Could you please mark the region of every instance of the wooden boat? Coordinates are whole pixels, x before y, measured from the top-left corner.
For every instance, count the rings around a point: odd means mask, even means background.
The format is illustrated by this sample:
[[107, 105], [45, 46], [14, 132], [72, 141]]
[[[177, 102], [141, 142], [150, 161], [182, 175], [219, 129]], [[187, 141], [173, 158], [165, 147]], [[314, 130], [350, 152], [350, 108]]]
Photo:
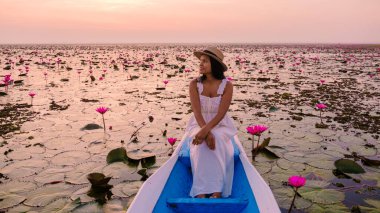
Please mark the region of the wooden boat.
[[212, 212], [235, 213], [253, 213], [257, 212], [266, 213], [276, 213], [281, 212], [271, 190], [259, 173], [250, 162], [237, 136], [231, 140], [234, 146], [234, 170], [233, 187], [231, 196], [227, 198], [210, 199], [204, 198], [191, 198], [189, 194], [192, 184], [192, 176], [190, 158], [189, 144], [187, 140], [192, 140], [184, 136], [169, 160], [162, 165], [156, 172], [145, 181], [127, 211], [127, 213], [172, 213], [176, 212], [187, 213], [205, 213]]

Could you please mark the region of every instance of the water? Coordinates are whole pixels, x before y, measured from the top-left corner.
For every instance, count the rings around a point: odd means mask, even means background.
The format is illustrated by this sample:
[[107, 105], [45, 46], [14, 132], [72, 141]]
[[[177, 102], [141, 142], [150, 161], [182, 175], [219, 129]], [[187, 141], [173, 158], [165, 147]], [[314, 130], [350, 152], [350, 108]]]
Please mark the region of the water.
[[[188, 87], [190, 80], [198, 76], [198, 59], [192, 55], [192, 51], [205, 48], [200, 45], [59, 45], [52, 46], [40, 45], [11, 46], [2, 45], [0, 54], [1, 76], [11, 74], [13, 80], [23, 80], [23, 85], [10, 85], [6, 96], [0, 97], [2, 134], [0, 141], [0, 188], [0, 209], [11, 212], [28, 211], [48, 212], [55, 208], [84, 212], [125, 211], [143, 182], [137, 172], [140, 168], [131, 167], [121, 162], [106, 164], [107, 153], [116, 148], [125, 147], [129, 155], [138, 158], [156, 155], [156, 164], [147, 170], [148, 175], [157, 170], [169, 157], [171, 148], [167, 141], [168, 137], [182, 138], [186, 124], [191, 115]], [[300, 196], [296, 200], [296, 212], [317, 212], [327, 208], [335, 212], [348, 211], [355, 205], [360, 205], [362, 209], [376, 207], [380, 202], [379, 187], [379, 166], [365, 166], [359, 160], [355, 161], [365, 169], [364, 174], [348, 174], [352, 179], [337, 178], [333, 173], [335, 161], [355, 152], [361, 156], [378, 160], [380, 115], [380, 72], [376, 72], [380, 65], [380, 51], [379, 46], [303, 45], [221, 45], [229, 69], [225, 75], [233, 78], [234, 94], [229, 112], [239, 130], [238, 135], [249, 157], [252, 141], [246, 130], [247, 125], [258, 124], [269, 126], [269, 130], [261, 138], [271, 137], [269, 149], [280, 158], [274, 159], [261, 154], [252, 162], [270, 186], [282, 210], [286, 212], [290, 205], [293, 194], [292, 189], [284, 184], [291, 175], [300, 175], [308, 177], [306, 186], [300, 189]], [[94, 172], [100, 172], [111, 177], [112, 197], [103, 207], [99, 207], [92, 197], [87, 196], [90, 186], [86, 176]], [[322, 114], [322, 122], [328, 125], [326, 129], [316, 128], [316, 123], [320, 123], [320, 113], [313, 107], [318, 100], [329, 106]], [[106, 132], [104, 134], [102, 116], [94, 110], [100, 106], [111, 108], [105, 115]], [[81, 129], [88, 124], [98, 124], [100, 128], [92, 130]], [[12, 114], [16, 107], [6, 113], [5, 105], [18, 106], [18, 113]], [[137, 130], [138, 143], [130, 142], [131, 134]], [[12, 124], [21, 126], [19, 130], [8, 128]], [[32, 90], [37, 94], [33, 99], [27, 94]], [[26, 66], [30, 69], [26, 76], [18, 76], [26, 71]], [[277, 107], [278, 111], [268, 112], [271, 106]], [[170, 80], [165, 87], [163, 80]], [[191, 69], [189, 73], [184, 72], [185, 68]], [[91, 82], [90, 74], [96, 78]], [[155, 119], [149, 122], [149, 115]], [[10, 65], [10, 70], [2, 69]], [[81, 202], [74, 202], [79, 197]], [[326, 81], [322, 86], [321, 79]], [[178, 60], [177, 56], [186, 60]], [[10, 59], [16, 63], [8, 63]]]

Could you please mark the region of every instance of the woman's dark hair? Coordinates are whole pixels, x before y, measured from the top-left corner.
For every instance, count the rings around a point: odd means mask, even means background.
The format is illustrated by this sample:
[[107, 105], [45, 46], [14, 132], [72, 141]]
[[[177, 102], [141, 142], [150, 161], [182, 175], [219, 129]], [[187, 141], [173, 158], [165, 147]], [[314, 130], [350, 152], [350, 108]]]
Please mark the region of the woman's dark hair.
[[[225, 76], [223, 70], [223, 66], [215, 59], [211, 57], [208, 58], [210, 58], [211, 68], [211, 72], [213, 77], [219, 80], [225, 79]], [[207, 78], [206, 75], [203, 74], [200, 78], [201, 83], [202, 82]]]

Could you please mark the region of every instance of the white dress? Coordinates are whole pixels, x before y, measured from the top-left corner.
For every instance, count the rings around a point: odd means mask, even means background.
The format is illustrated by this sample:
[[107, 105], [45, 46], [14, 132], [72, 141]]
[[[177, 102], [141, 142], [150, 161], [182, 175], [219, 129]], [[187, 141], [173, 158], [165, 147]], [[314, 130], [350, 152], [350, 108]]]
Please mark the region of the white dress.
[[[215, 150], [210, 150], [204, 140], [201, 145], [193, 145], [192, 140], [197, 133], [199, 132], [200, 128], [196, 120], [194, 115], [192, 115], [186, 128], [186, 132], [189, 137], [191, 137], [191, 140], [187, 140], [190, 146], [190, 151], [191, 165], [193, 177], [193, 184], [190, 192], [190, 196], [193, 197], [200, 194], [208, 194], [216, 192], [222, 192], [222, 197], [226, 197], [231, 196], [234, 167], [234, 156], [233, 158], [234, 149], [230, 139], [237, 133], [237, 129], [235, 127], [231, 118], [226, 114], [225, 116], [211, 131], [215, 137]], [[218, 89], [217, 93], [219, 96], [210, 98], [201, 94], [203, 90], [203, 85], [198, 78], [197, 86], [200, 99], [201, 112], [206, 123], [207, 123], [213, 119], [217, 113], [223, 92], [227, 82], [227, 80], [223, 79]]]

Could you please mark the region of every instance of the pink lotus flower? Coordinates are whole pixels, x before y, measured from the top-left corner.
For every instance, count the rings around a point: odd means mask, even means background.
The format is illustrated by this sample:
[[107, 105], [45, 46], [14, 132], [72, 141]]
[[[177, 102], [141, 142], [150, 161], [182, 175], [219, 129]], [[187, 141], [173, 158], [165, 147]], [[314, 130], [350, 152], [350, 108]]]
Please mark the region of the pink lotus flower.
[[108, 71], [104, 69], [103, 72], [106, 73]]
[[[252, 150], [251, 150], [253, 154], [256, 154], [258, 152], [259, 148], [259, 144], [261, 133], [262, 133], [268, 129], [269, 128], [263, 125], [256, 125], [254, 126], [248, 126], [246, 129], [248, 133], [252, 134]], [[257, 135], [258, 137], [257, 146], [256, 146], [257, 148], [255, 153], [253, 153], [254, 151], [254, 136]]]
[[317, 104], [316, 103], [316, 107], [321, 110], [327, 108], [327, 106], [325, 104], [321, 103]]
[[316, 109], [317, 107], [320, 111], [320, 116], [321, 122], [323, 125], [322, 116], [322, 109], [328, 108], [327, 107], [325, 104], [321, 103], [318, 104], [316, 104]]
[[169, 80], [164, 80], [163, 82], [165, 85], [166, 86], [169, 82]]
[[190, 69], [185, 69], [184, 71], [187, 73], [188, 72], [190, 72]]
[[288, 184], [296, 188], [298, 188], [304, 186], [306, 182], [306, 178], [305, 178], [301, 176], [291, 176], [290, 178], [289, 176], [288, 183]]
[[33, 98], [36, 94], [35, 92], [30, 91], [28, 94], [29, 96]]
[[3, 82], [6, 84], [8, 84], [12, 79], [11, 78], [11, 74], [8, 74], [4, 76]]
[[7, 74], [6, 76], [5, 74], [3, 81], [5, 85], [5, 90], [7, 93], [8, 89], [8, 86], [12, 80], [11, 78], [11, 74]]
[[97, 112], [101, 114], [105, 114], [109, 109], [110, 108], [104, 107], [98, 107], [96, 110]]
[[48, 73], [46, 72], [44, 72], [44, 76], [46, 77]]
[[99, 79], [100, 81], [103, 80], [103, 77], [100, 77]]
[[33, 105], [33, 99], [36, 94], [35, 92], [30, 91], [28, 95], [31, 97], [31, 105]]
[[320, 83], [323, 84], [325, 83], [325, 80], [320, 80]]
[[227, 77], [228, 82], [229, 81], [232, 81], [234, 79], [231, 77]]
[[262, 133], [268, 129], [269, 128], [263, 125], [256, 125], [254, 126], [249, 126], [246, 128], [247, 132], [253, 135], [256, 135], [260, 136], [261, 134]]
[[288, 183], [289, 185], [295, 187], [295, 192], [292, 202], [288, 211], [288, 213], [291, 212], [292, 209], [294, 205], [295, 200], [297, 193], [298, 188], [299, 188], [305, 185], [306, 181], [306, 178], [305, 178], [301, 176], [291, 176], [290, 178], [289, 176]]
[[[102, 115], [103, 123], [104, 132], [106, 132], [106, 127], [105, 123], [104, 114], [110, 109], [106, 107], [99, 107], [95, 110]], [[112, 130], [112, 127], [111, 128]]]
[[174, 145], [177, 140], [177, 138], [169, 138], [167, 139], [169, 144], [172, 146]]

